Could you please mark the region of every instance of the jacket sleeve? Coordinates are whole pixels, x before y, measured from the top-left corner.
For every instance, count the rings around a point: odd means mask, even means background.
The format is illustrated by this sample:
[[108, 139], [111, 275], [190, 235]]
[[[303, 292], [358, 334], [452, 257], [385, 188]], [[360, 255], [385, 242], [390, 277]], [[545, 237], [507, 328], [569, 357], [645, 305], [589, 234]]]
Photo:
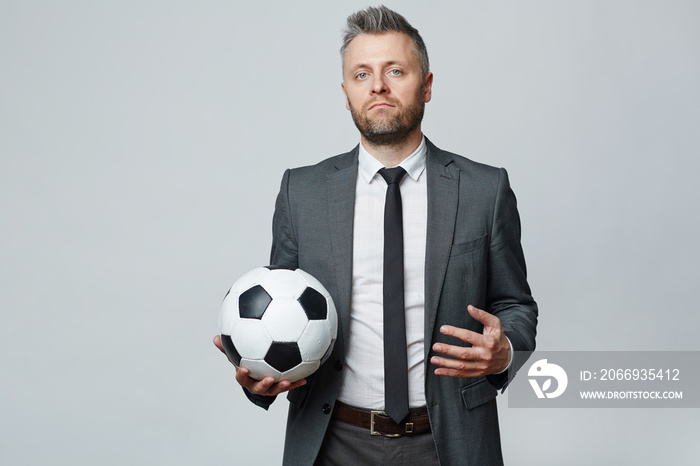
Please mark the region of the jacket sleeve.
[[538, 310], [528, 285], [525, 261], [520, 239], [521, 235], [520, 221], [515, 196], [510, 187], [506, 170], [501, 167], [494, 208], [489, 257], [489, 271], [487, 285], [487, 311], [495, 315], [500, 319], [503, 330], [510, 341], [515, 355], [512, 365], [505, 373], [486, 376], [491, 384], [498, 389], [505, 389], [517, 371], [525, 362], [530, 352], [534, 351]]
[[294, 268], [298, 268], [298, 248], [290, 206], [289, 191], [289, 184], [291, 172], [288, 168], [284, 174], [276, 201], [272, 227], [273, 237], [270, 259], [270, 264]]

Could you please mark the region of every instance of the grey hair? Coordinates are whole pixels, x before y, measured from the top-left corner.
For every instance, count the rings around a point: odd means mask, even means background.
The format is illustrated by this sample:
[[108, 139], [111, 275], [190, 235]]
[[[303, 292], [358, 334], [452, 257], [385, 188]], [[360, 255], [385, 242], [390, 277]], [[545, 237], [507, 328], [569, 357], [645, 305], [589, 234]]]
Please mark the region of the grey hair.
[[351, 41], [360, 35], [367, 34], [381, 34], [391, 32], [398, 32], [407, 34], [411, 39], [415, 53], [420, 62], [422, 75], [425, 76], [429, 73], [429, 62], [427, 49], [423, 40], [418, 31], [401, 15], [383, 5], [379, 7], [370, 7], [352, 14], [347, 19], [347, 26], [344, 31], [343, 42], [340, 51], [342, 60]]

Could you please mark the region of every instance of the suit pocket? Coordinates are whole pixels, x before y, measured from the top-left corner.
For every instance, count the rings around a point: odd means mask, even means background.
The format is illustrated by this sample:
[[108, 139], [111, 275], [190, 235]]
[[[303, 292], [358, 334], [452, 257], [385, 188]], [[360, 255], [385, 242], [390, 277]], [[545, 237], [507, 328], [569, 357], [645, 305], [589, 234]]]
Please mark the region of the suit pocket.
[[470, 241], [452, 245], [450, 256], [455, 256], [465, 254], [477, 250], [482, 249], [486, 245], [488, 236], [487, 234], [482, 235], [482, 236]]
[[462, 399], [468, 410], [481, 405], [493, 399], [497, 396], [497, 390], [488, 382], [486, 378], [482, 377], [472, 383], [464, 387], [462, 387], [461, 392]]

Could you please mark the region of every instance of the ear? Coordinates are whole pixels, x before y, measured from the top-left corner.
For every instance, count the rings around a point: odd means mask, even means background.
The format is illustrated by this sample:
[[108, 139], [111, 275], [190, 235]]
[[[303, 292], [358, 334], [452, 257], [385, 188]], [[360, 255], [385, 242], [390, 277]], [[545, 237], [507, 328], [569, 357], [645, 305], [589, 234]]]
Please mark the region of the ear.
[[433, 79], [433, 74], [434, 73], [430, 72], [425, 76], [423, 86], [424, 84], [424, 102], [428, 102], [431, 100]]
[[346, 109], [349, 110], [350, 110], [349, 99], [348, 101], [347, 93], [344, 86], [344, 82], [341, 82], [341, 87], [343, 91], [344, 97], [345, 95], [346, 105]]

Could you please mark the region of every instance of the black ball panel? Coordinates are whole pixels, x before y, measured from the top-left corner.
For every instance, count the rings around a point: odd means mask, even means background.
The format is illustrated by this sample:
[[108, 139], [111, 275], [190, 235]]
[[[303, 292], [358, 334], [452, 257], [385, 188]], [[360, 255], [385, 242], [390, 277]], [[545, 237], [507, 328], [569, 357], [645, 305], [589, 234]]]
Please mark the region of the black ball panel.
[[301, 354], [297, 342], [273, 342], [264, 359], [272, 367], [280, 372], [284, 372], [293, 368], [302, 362]]
[[326, 298], [319, 292], [313, 288], [307, 287], [299, 298], [298, 300], [305, 312], [309, 320], [321, 320], [326, 319], [328, 310]]
[[230, 336], [221, 334], [220, 334], [222, 345], [228, 357], [236, 366], [240, 366], [241, 357], [234, 345]]
[[241, 318], [261, 319], [265, 311], [269, 305], [272, 299], [262, 286], [259, 285], [255, 285], [241, 294], [239, 297], [239, 310]]

